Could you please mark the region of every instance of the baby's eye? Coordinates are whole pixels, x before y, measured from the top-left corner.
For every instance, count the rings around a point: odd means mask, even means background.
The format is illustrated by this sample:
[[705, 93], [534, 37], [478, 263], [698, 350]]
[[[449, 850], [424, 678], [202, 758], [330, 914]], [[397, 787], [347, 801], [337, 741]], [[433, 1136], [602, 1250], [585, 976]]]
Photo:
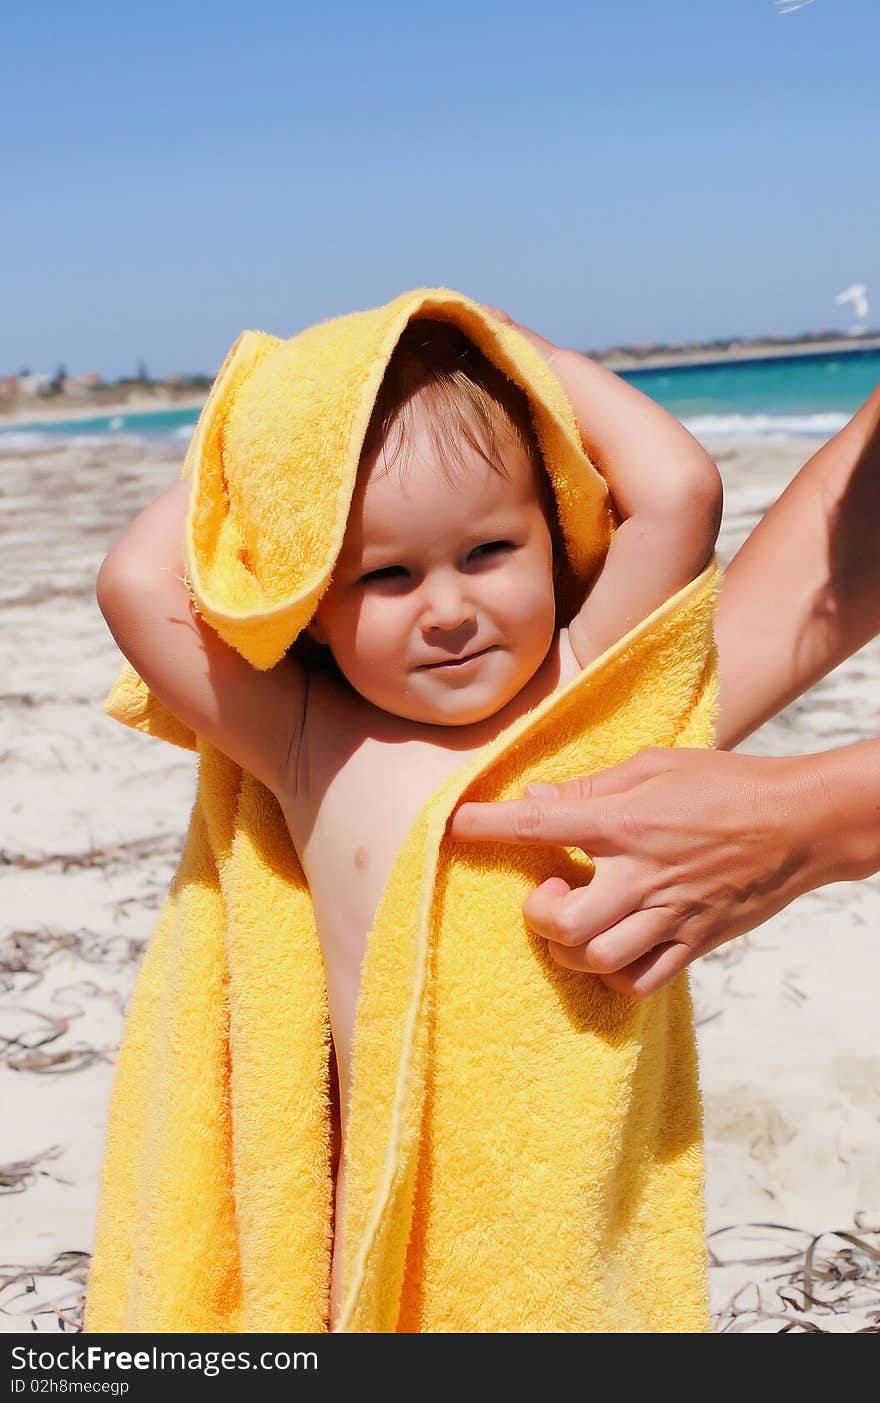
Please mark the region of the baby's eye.
[[366, 583], [379, 580], [391, 578], [406, 573], [403, 567], [395, 566], [389, 566], [365, 574], [360, 578], [360, 583]]
[[[408, 576], [408, 571], [402, 566], [388, 566], [367, 573], [360, 577], [359, 583], [363, 584]], [[506, 540], [501, 540], [482, 544], [471, 551], [469, 558], [476, 556], [479, 560], [487, 557], [479, 552], [496, 553], [500, 551], [516, 549], [514, 543]]]
[[513, 542], [504, 540], [487, 543], [479, 546], [471, 553], [474, 555], [481, 551], [486, 552], [495, 552], [502, 550], [513, 549]]

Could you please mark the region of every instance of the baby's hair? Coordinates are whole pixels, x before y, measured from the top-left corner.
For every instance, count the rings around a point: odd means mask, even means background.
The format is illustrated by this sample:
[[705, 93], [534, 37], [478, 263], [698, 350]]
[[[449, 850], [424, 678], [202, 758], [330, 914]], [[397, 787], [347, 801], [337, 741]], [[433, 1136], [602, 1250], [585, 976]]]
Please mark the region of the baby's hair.
[[525, 393], [492, 364], [457, 326], [440, 320], [423, 318], [408, 323], [388, 363], [367, 430], [361, 454], [361, 463], [380, 449], [385, 470], [389, 472], [409, 436], [413, 420], [413, 402], [417, 397], [427, 411], [427, 424], [434, 455], [449, 483], [454, 485], [453, 461], [463, 468], [461, 445], [465, 440], [496, 472], [510, 480], [498, 443], [513, 438], [528, 455], [552, 537], [556, 559], [563, 548], [558, 526], [555, 498], [534, 429], [528, 401]]

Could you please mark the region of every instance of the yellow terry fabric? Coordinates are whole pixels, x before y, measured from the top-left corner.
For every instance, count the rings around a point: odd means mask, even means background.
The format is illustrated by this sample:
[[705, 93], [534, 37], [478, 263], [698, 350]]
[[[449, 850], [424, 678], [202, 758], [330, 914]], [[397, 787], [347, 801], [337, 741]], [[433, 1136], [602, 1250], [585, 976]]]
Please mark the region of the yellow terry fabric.
[[[520, 907], [533, 886], [555, 873], [583, 883], [593, 867], [577, 850], [452, 842], [445, 827], [459, 801], [516, 798], [532, 778], [552, 782], [608, 767], [646, 746], [711, 745], [718, 684], [711, 626], [719, 573], [714, 563], [595, 663], [507, 729], [441, 786], [416, 817], [386, 886], [368, 939], [356, 1025], [347, 1158], [343, 1332], [664, 1332], [708, 1330], [702, 1186], [701, 1113], [687, 976], [640, 1003], [611, 992], [595, 976], [558, 967], [525, 924]], [[310, 892], [274, 795], [171, 716], [126, 664], [104, 705], [111, 718], [199, 752], [197, 793], [183, 854], [145, 958], [128, 1018], [114, 1084], [85, 1324], [88, 1331], [326, 1332], [332, 1228], [328, 1006]], [[405, 325], [418, 315], [451, 320], [528, 395], [566, 541], [569, 616], [606, 550], [614, 526], [603, 481], [584, 453], [571, 407], [543, 359], [516, 331], [493, 321], [469, 298], [443, 288], [409, 291], [382, 307], [329, 320], [287, 341], [247, 331], [231, 350], [201, 416], [183, 471], [194, 478], [185, 543], [192, 594], [203, 617], [256, 668], [272, 667], [300, 633], [328, 582], [342, 540], [364, 434], [387, 362]]]

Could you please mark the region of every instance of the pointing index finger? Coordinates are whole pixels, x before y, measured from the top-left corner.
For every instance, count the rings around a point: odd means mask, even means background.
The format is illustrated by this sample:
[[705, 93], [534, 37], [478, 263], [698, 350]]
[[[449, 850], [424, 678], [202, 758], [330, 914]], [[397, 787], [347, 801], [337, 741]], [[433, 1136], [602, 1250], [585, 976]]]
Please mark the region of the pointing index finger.
[[582, 801], [517, 799], [489, 802], [465, 802], [453, 813], [447, 829], [454, 839], [469, 841], [493, 840], [536, 845], [556, 845], [580, 847], [595, 855], [608, 855], [622, 851], [616, 836], [618, 827], [607, 804], [601, 806]]

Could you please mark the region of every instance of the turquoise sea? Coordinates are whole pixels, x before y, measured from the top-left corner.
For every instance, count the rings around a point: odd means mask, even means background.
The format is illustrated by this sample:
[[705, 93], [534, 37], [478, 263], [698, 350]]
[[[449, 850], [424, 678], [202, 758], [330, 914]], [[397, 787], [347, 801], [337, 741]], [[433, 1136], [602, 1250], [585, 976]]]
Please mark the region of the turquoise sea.
[[[710, 364], [692, 364], [665, 369], [626, 371], [622, 376], [671, 411], [701, 440], [725, 438], [779, 440], [794, 437], [829, 438], [847, 421], [880, 380], [880, 350], [856, 347], [833, 353], [795, 354], [772, 358]], [[0, 443], [10, 447], [17, 442], [32, 444], [60, 437], [106, 439], [111, 436], [171, 440], [186, 445], [198, 417], [196, 408], [108, 416], [0, 428]]]
[[626, 373], [626, 378], [681, 419], [698, 438], [784, 439], [794, 437], [830, 438], [847, 421], [880, 381], [880, 349], [855, 348], [833, 353], [801, 354], [707, 365], [694, 365]]

